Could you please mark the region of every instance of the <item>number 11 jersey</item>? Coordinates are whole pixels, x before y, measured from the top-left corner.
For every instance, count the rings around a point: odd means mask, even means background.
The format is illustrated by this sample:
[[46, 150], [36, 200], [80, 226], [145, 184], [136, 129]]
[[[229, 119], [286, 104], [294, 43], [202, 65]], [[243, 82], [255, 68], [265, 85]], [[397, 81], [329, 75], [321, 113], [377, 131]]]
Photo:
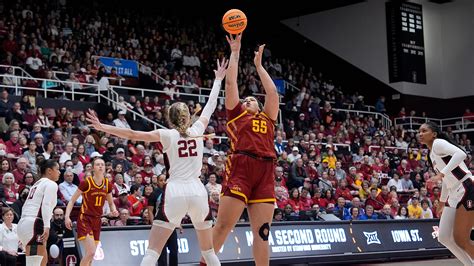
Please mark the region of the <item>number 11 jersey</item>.
[[93, 177], [88, 177], [80, 183], [79, 188], [83, 193], [82, 195], [83, 199], [80, 213], [89, 216], [100, 218], [103, 213], [103, 208], [106, 198], [107, 194], [112, 192], [112, 187], [109, 183], [107, 178], [103, 178], [102, 184], [95, 184]]

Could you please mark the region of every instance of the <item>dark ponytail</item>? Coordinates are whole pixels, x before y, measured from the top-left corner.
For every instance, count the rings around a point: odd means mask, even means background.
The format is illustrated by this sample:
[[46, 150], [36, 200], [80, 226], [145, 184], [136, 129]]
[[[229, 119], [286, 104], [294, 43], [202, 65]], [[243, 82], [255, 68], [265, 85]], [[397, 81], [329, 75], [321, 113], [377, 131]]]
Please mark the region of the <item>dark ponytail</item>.
[[435, 123], [431, 121], [429, 121], [423, 124], [427, 125], [434, 133], [438, 133], [436, 138], [447, 140], [446, 141], [462, 150], [467, 156], [467, 152], [459, 145], [452, 140], [446, 133], [442, 132], [439, 126]]
[[56, 166], [58, 165], [57, 161], [52, 159], [48, 159], [41, 162], [39, 166], [41, 174], [41, 175], [45, 175], [47, 170], [48, 169], [52, 169]]

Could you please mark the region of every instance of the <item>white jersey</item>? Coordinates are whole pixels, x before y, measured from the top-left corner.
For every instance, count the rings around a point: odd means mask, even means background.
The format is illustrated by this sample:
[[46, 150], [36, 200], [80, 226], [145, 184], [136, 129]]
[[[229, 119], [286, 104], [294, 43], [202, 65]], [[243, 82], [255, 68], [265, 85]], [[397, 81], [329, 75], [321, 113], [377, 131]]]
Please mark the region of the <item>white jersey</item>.
[[463, 151], [454, 145], [443, 139], [435, 139], [433, 143], [432, 149], [429, 156], [433, 164], [434, 170], [438, 173], [444, 173], [443, 186], [451, 190], [452, 189], [460, 185], [462, 181], [473, 176], [464, 162], [466, 155]]
[[189, 137], [185, 138], [181, 136], [179, 132], [175, 129], [159, 129], [160, 137], [160, 141], [163, 146], [163, 152], [166, 157], [165, 162], [169, 176], [169, 180], [180, 181], [192, 181], [198, 179], [201, 174], [203, 151], [204, 146], [202, 136], [205, 129], [203, 123], [198, 119], [187, 132]]
[[50, 228], [50, 223], [52, 216], [53, 210], [57, 203], [57, 197], [58, 185], [50, 179], [46, 178], [40, 178], [31, 188], [28, 197], [22, 208], [22, 218], [35, 218], [37, 217], [42, 218], [45, 228]]

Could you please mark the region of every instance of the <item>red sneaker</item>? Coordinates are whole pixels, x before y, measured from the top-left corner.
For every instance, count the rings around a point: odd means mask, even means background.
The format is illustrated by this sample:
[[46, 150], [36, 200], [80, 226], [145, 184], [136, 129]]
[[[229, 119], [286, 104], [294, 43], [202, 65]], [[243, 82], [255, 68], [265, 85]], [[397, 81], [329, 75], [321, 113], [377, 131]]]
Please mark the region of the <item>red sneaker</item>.
[[202, 266], [206, 266], [208, 265], [204, 262], [200, 261], [199, 265]]

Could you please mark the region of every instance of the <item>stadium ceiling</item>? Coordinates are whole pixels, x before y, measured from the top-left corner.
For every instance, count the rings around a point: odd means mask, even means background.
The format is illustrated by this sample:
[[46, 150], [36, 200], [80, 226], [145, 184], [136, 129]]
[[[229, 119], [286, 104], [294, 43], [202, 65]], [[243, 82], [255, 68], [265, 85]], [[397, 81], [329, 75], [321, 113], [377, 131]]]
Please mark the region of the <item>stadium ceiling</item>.
[[266, 1], [238, 1], [239, 6], [242, 6], [242, 9], [254, 10], [255, 12], [262, 13], [268, 12], [268, 10], [275, 10], [271, 15], [275, 18], [280, 20], [309, 14], [337, 8], [362, 2], [365, 2], [365, 0], [314, 0], [310, 1], [306, 0], [291, 0], [289, 1], [276, 1], [272, 2]]
[[[180, 14], [185, 14], [191, 17], [204, 15], [209, 16], [213, 16], [217, 14], [224, 14], [226, 10], [235, 8], [240, 9], [250, 16], [272, 21], [290, 18], [341, 7], [366, 1], [364, 0], [285, 0], [281, 1], [259, 0], [238, 0], [212, 1], [205, 4], [201, 1], [185, 1], [182, 6], [173, 1], [158, 1], [136, 0], [133, 2], [137, 4], [146, 2], [146, 6], [155, 8], [159, 8], [174, 11], [179, 10]], [[128, 0], [112, 0], [115, 2], [122, 2], [127, 5]], [[102, 0], [105, 1], [113, 1], [111, 0]]]

